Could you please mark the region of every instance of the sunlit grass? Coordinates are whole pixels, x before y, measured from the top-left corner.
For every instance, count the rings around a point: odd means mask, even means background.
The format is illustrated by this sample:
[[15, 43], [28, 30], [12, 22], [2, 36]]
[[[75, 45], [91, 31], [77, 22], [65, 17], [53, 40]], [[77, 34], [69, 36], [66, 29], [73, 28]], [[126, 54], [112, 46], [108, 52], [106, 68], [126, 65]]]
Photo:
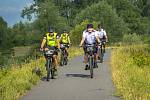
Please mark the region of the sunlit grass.
[[117, 94], [124, 100], [150, 100], [150, 55], [149, 50], [150, 52], [150, 47], [146, 45], [133, 45], [131, 46], [121, 47], [114, 50], [113, 49], [111, 61], [112, 69], [112, 76], [115, 86], [116, 84], [117, 90]]

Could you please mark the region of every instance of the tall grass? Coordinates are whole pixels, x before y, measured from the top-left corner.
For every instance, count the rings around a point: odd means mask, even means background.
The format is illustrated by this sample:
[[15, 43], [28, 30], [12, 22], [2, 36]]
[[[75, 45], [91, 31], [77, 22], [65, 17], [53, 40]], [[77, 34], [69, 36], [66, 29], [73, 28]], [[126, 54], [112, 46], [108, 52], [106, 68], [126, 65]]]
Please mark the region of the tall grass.
[[[31, 89], [33, 85], [36, 85], [41, 78], [41, 77], [45, 76], [45, 66], [44, 68], [45, 60], [43, 56], [42, 58], [41, 58], [37, 60], [31, 60], [30, 63], [26, 64], [22, 64], [21, 67], [15, 66], [17, 65], [12, 65], [12, 66], [9, 70], [5, 69], [4, 70], [0, 70], [0, 100], [16, 100], [20, 97], [18, 96], [24, 95], [27, 91]], [[82, 54], [82, 49], [80, 49], [75, 47], [71, 47], [69, 50], [69, 58], [73, 58], [74, 57]], [[33, 69], [35, 69], [35, 68], [39, 69], [39, 73], [35, 73]]]
[[129, 45], [131, 46], [126, 46], [118, 48], [114, 50], [113, 50], [111, 59], [112, 71], [112, 75], [113, 81], [115, 85], [117, 88], [117, 94], [121, 96], [123, 100], [150, 100], [150, 45]]

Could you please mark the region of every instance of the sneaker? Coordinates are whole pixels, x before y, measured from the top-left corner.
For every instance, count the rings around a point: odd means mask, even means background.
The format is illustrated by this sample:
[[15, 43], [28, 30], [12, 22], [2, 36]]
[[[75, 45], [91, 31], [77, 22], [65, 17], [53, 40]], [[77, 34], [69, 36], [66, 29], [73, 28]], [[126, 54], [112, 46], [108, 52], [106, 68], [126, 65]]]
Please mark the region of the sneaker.
[[85, 68], [85, 70], [89, 70], [90, 69], [88, 65], [86, 65]]

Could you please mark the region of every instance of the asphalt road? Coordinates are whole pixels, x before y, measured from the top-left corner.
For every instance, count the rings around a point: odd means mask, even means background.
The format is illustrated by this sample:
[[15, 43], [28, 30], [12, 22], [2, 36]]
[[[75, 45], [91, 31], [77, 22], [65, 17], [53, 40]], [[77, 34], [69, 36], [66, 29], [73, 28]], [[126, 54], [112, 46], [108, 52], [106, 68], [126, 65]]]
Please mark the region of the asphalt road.
[[35, 86], [24, 96], [19, 99], [22, 100], [120, 100], [120, 98], [115, 96], [114, 97], [115, 89], [111, 80], [110, 61], [110, 50], [107, 50], [104, 57], [104, 61], [101, 65], [100, 63], [98, 64], [99, 68], [98, 69], [94, 69], [94, 77], [92, 80], [90, 77], [90, 72], [84, 70], [84, 66], [82, 62], [83, 61], [83, 57], [81, 56], [75, 58], [71, 60], [67, 66], [61, 67], [59, 71], [59, 75], [58, 79], [55, 79], [51, 80], [48, 82], [43, 78], [40, 83], [36, 86]]

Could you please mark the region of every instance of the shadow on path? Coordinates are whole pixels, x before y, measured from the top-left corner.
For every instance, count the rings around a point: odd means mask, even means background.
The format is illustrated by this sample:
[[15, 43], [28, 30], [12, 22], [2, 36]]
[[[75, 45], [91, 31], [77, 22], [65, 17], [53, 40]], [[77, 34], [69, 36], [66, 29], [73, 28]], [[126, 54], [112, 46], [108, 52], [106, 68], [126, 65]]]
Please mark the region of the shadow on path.
[[90, 78], [90, 75], [80, 74], [66, 74], [67, 77], [75, 77], [86, 78]]

